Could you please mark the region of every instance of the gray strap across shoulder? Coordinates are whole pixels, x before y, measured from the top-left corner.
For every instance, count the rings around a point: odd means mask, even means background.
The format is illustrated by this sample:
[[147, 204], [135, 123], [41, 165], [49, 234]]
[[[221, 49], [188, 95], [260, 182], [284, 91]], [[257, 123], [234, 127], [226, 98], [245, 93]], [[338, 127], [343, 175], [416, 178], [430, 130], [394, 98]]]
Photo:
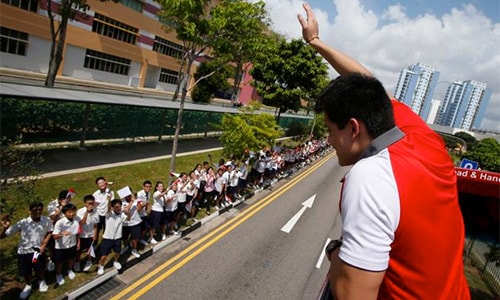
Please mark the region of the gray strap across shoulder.
[[404, 137], [404, 133], [396, 126], [379, 136], [373, 140], [369, 146], [358, 159], [358, 161], [364, 158], [366, 158], [376, 154], [399, 140]]

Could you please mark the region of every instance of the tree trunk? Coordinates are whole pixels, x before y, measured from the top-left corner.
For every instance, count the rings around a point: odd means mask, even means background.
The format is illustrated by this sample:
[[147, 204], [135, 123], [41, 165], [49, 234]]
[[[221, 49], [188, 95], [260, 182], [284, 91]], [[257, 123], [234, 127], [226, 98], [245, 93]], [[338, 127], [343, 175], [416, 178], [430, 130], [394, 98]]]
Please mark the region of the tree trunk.
[[80, 141], [79, 148], [83, 149], [85, 148], [85, 144], [86, 136], [88, 129], [88, 122], [90, 114], [91, 106], [91, 104], [90, 103], [86, 103], [85, 108], [84, 117], [82, 127], [82, 131]]
[[231, 105], [234, 105], [237, 101], [239, 97], [239, 88], [242, 78], [242, 63], [240, 62], [238, 62], [236, 68], [234, 80], [232, 93], [231, 96]]
[[[179, 69], [179, 76], [177, 80], [177, 85], [173, 96], [171, 101], [174, 102], [177, 100], [181, 84], [182, 84], [184, 76], [183, 73], [183, 69], [185, 62], [185, 58], [183, 58]], [[158, 143], [161, 143], [162, 137], [164, 133], [165, 130], [166, 120], [168, 110], [166, 108], [163, 112], [161, 119], [161, 123], [160, 132], [158, 138]]]
[[[182, 123], [182, 119], [185, 101], [187, 93], [187, 86], [189, 81], [188, 78], [182, 83], [182, 92], [178, 111], [178, 115], [172, 147], [171, 156], [170, 168], [170, 172], [175, 172], [175, 163], [178, 145], [178, 140]], [[189, 58], [186, 73], [189, 77], [191, 69], [194, 59]]]
[[[48, 11], [50, 20], [51, 32], [51, 39], [52, 43], [50, 51], [49, 66], [45, 82], [45, 86], [52, 88], [54, 85], [56, 76], [63, 58], [63, 52], [64, 48], [67, 29], [68, 21], [68, 17], [63, 15], [57, 31], [53, 29], [55, 29], [51, 7], [51, 1], [49, 1], [47, 5], [48, 5]], [[61, 1], [60, 5], [68, 5], [67, 1]]]

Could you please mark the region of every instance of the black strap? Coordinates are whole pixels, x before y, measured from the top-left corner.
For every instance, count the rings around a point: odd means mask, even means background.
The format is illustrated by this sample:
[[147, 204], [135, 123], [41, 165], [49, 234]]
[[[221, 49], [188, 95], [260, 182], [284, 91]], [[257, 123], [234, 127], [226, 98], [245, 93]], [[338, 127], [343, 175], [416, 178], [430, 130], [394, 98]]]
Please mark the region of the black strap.
[[395, 125], [393, 128], [374, 139], [368, 147], [362, 154], [357, 161], [374, 155], [378, 153], [389, 146], [398, 141], [404, 137], [404, 133]]

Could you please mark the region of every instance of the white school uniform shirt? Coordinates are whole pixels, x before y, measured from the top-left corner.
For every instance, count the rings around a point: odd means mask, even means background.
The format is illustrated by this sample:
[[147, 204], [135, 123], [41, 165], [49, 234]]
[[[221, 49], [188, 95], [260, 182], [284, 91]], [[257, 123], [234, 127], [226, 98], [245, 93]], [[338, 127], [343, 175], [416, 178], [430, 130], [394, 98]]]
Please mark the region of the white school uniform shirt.
[[[99, 216], [95, 207], [89, 215], [88, 213], [86, 221], [83, 224], [80, 222], [82, 228], [82, 232], [80, 233], [80, 237], [83, 238], [92, 238], [94, 235], [94, 225], [98, 223], [99, 223]], [[78, 210], [76, 216], [81, 220], [83, 220], [83, 218], [88, 208], [84, 207]]]
[[76, 246], [79, 228], [79, 223], [80, 219], [76, 216], [75, 216], [72, 221], [65, 217], [57, 221], [54, 226], [53, 234], [60, 234], [63, 232], [67, 231], [71, 233], [70, 235], [66, 235], [59, 238], [55, 240], [55, 249], [68, 249], [72, 247]]
[[232, 187], [237, 187], [238, 185], [239, 178], [240, 176], [240, 172], [235, 170], [232, 170], [229, 177], [229, 185]]
[[[93, 195], [97, 204], [97, 211], [99, 216], [105, 216], [108, 211], [108, 202], [114, 199], [114, 192], [107, 188], [103, 193], [99, 190], [95, 191]], [[108, 195], [111, 195], [111, 197], [108, 201]]]
[[192, 182], [188, 181], [186, 185], [186, 194], [192, 197], [195, 193], [197, 189], [199, 186], [199, 181], [200, 180], [196, 179]]
[[106, 225], [103, 236], [104, 239], [116, 240], [122, 238], [122, 230], [124, 221], [128, 218], [126, 214], [122, 212], [119, 214], [117, 214], [112, 211], [111, 211], [106, 214]]
[[165, 197], [163, 196], [161, 196], [161, 192], [159, 191], [155, 191], [153, 195], [153, 200], [152, 211], [161, 212], [165, 211], [164, 210], [165, 204]]
[[216, 177], [215, 184], [215, 190], [219, 192], [219, 193], [223, 192], [222, 189], [223, 189], [223, 185], [226, 185], [227, 183], [226, 177], [224, 177], [223, 175], [217, 178]]
[[129, 211], [130, 219], [124, 221], [123, 226], [131, 227], [140, 224], [142, 221], [138, 210], [138, 206], [139, 200], [135, 200], [130, 202], [124, 201], [123, 201], [122, 205], [122, 209], [124, 209], [131, 205], [131, 207]]
[[9, 236], [13, 235], [18, 232], [20, 232], [20, 237], [18, 245], [17, 254], [28, 254], [36, 252], [33, 248], [34, 247], [39, 249], [47, 233], [54, 231], [52, 222], [49, 218], [45, 216], [41, 216], [40, 220], [37, 222], [32, 219], [30, 215], [26, 218], [20, 220], [12, 226], [6, 230], [6, 235]]
[[189, 181], [185, 182], [181, 181], [183, 180], [178, 180], [177, 183], [177, 202], [180, 203], [185, 203], [186, 201], [187, 190], [186, 189], [186, 185], [189, 184]]
[[165, 211], [172, 212], [174, 212], [176, 209], [177, 211], [177, 193], [174, 191], [170, 189], [167, 193], [165, 199]]
[[[143, 190], [142, 190], [137, 193], [137, 198], [146, 199], [146, 203], [150, 204], [151, 196], [152, 195], [151, 191], [147, 193]], [[142, 210], [138, 212], [141, 217], [143, 217], [147, 216], [147, 206], [144, 206]]]

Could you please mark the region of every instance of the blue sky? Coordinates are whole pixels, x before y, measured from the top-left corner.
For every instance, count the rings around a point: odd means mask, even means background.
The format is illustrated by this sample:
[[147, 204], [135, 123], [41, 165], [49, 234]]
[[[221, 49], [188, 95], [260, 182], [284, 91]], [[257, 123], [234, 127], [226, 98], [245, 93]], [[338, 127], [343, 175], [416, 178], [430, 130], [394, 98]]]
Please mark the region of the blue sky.
[[[408, 0], [404, 1], [384, 0], [362, 0], [361, 3], [366, 9], [373, 10], [377, 15], [381, 15], [388, 6], [400, 3], [406, 7], [406, 12], [410, 19], [427, 13], [439, 16], [450, 12], [452, 8], [461, 7], [466, 4], [472, 4], [482, 12], [485, 16], [498, 23], [500, 20], [500, 0], [475, 0], [467, 1], [445, 0]], [[336, 15], [336, 9], [333, 0], [311, 0], [307, 2], [312, 6], [323, 10], [329, 12], [329, 17]]]
[[[434, 99], [443, 100], [447, 86], [446, 82], [473, 80], [485, 83], [494, 90], [480, 129], [500, 130], [500, 0], [471, 0], [467, 1], [437, 0], [407, 0], [403, 1], [385, 0], [309, 0], [310, 4], [317, 17], [320, 28], [319, 36], [325, 42], [347, 53], [365, 65], [376, 77], [382, 81], [390, 93], [394, 90], [401, 70], [410, 65], [421, 63], [434, 66], [440, 75]], [[290, 39], [301, 38], [301, 28], [297, 21], [297, 14], [303, 14], [302, 0], [264, 0], [275, 31]], [[330, 74], [332, 78], [337, 74], [331, 69]]]

